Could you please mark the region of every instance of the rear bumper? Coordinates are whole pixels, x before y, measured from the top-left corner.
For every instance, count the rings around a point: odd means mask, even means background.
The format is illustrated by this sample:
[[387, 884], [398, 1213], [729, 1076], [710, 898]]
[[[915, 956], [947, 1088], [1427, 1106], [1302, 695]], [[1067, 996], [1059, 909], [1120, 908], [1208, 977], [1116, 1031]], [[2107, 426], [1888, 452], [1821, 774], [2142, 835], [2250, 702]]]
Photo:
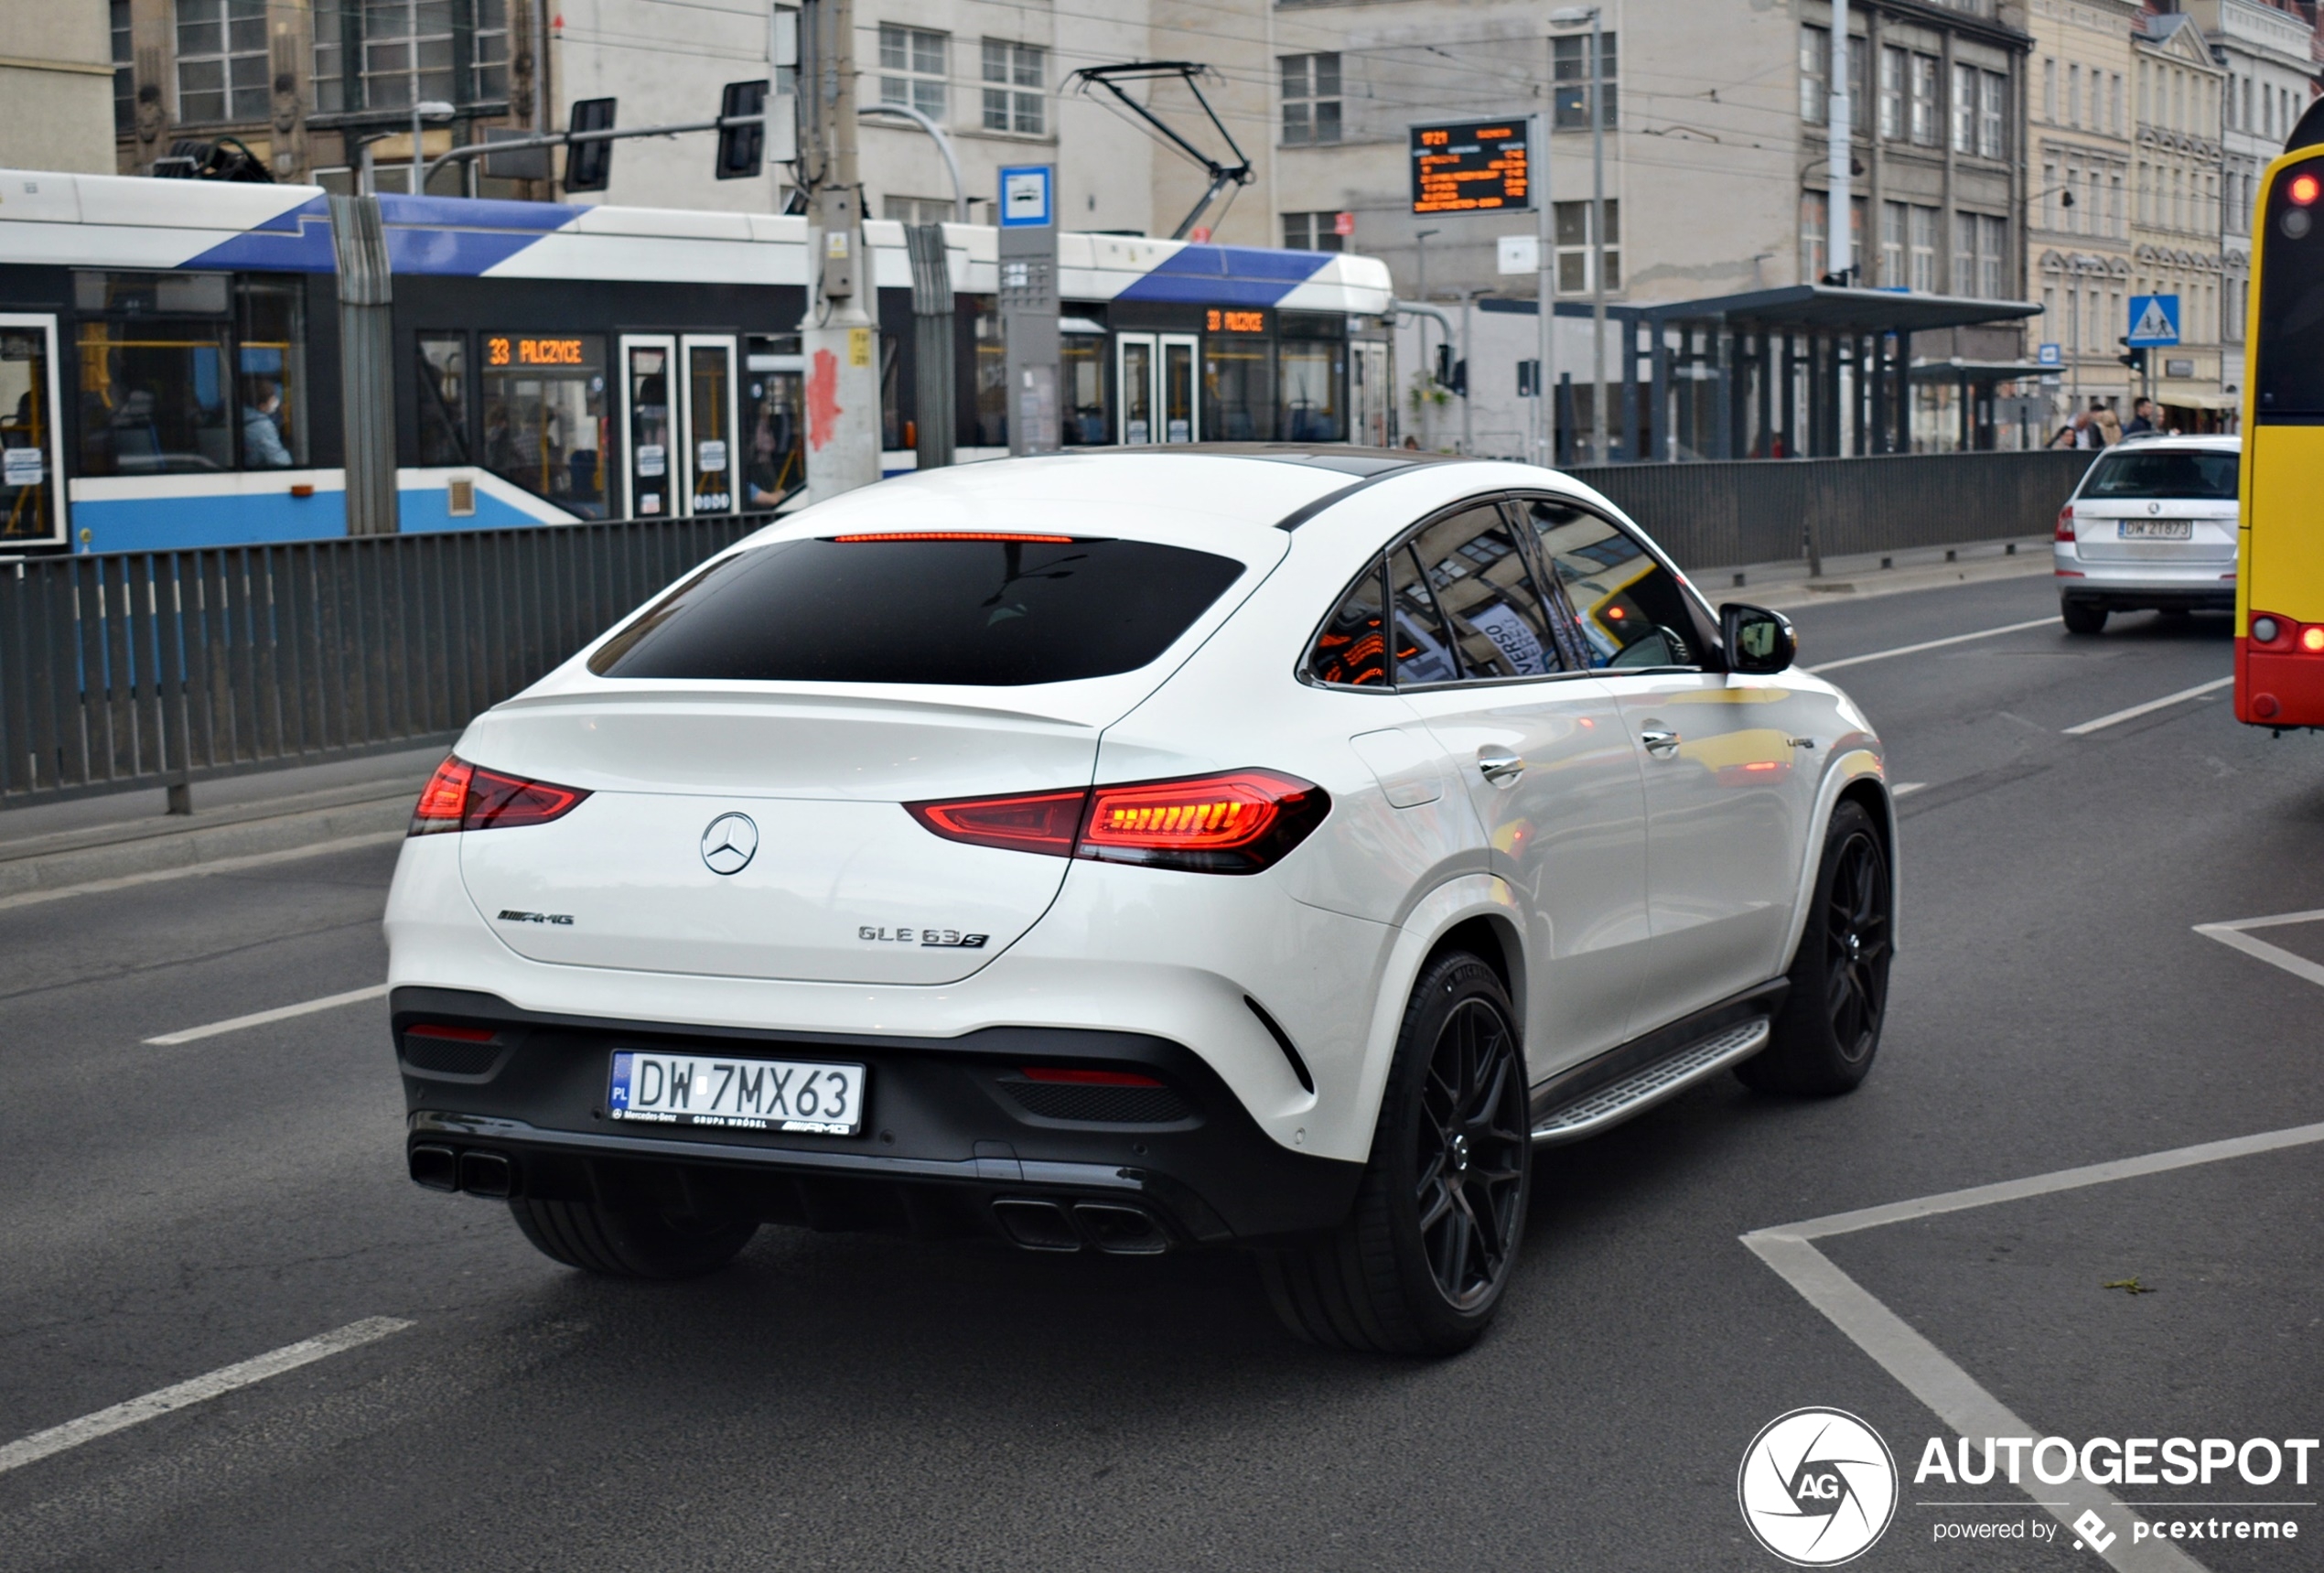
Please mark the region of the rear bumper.
[[2061, 598], [2119, 609], [2233, 609], [2236, 594], [2235, 562], [2232, 556], [2180, 566], [2156, 560], [2127, 562], [2092, 561], [2061, 544], [2053, 551], [2056, 587]]
[[[625, 1205], [728, 1206], [774, 1223], [932, 1235], [998, 1231], [1026, 1244], [1023, 1218], [1071, 1215], [1074, 1202], [1135, 1209], [1179, 1244], [1264, 1240], [1329, 1225], [1347, 1213], [1362, 1166], [1287, 1150], [1264, 1132], [1213, 1070], [1187, 1047], [1146, 1034], [1049, 1028], [992, 1028], [944, 1040], [710, 1029], [539, 1014], [483, 993], [403, 986], [391, 995], [414, 1178], [484, 1176], [468, 1189]], [[604, 1117], [614, 1048], [862, 1063], [867, 1067], [864, 1129], [844, 1137], [660, 1126], [634, 1127]], [[1026, 1064], [1128, 1070], [1164, 1083], [1168, 1095], [1060, 1100], [1021, 1091]], [[419, 1019], [490, 1029], [493, 1041], [447, 1053], [436, 1040], [406, 1039], [403, 1029]], [[1059, 1202], [1056, 1213], [1006, 1203]]]
[[2234, 709], [2238, 719], [2254, 725], [2278, 727], [2324, 727], [2324, 656], [2297, 653], [2275, 653], [2252, 651], [2247, 638], [2240, 635], [2235, 641]]

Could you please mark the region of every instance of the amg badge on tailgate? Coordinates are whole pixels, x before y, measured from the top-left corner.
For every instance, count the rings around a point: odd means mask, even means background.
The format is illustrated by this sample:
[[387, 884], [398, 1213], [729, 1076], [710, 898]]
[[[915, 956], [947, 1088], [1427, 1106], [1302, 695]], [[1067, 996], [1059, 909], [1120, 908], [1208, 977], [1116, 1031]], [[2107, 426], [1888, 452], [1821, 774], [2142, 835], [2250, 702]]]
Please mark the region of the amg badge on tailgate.
[[575, 922], [572, 915], [525, 911], [514, 910], [503, 910], [498, 913], [498, 921], [505, 921], [570, 926]]
[[990, 937], [984, 933], [967, 933], [947, 929], [901, 927], [893, 929], [863, 925], [858, 931], [859, 939], [866, 942], [906, 943], [931, 947], [982, 949]]

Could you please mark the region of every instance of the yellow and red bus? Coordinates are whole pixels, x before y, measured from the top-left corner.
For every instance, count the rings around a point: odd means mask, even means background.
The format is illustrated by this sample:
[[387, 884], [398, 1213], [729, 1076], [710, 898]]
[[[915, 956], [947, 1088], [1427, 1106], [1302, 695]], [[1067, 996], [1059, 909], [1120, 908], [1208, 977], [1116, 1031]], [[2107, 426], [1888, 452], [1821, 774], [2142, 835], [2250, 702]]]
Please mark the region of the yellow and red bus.
[[2254, 225], [2243, 400], [2234, 686], [2235, 716], [2246, 723], [2276, 728], [2324, 727], [2324, 100], [2300, 120], [2284, 152], [2265, 171]]

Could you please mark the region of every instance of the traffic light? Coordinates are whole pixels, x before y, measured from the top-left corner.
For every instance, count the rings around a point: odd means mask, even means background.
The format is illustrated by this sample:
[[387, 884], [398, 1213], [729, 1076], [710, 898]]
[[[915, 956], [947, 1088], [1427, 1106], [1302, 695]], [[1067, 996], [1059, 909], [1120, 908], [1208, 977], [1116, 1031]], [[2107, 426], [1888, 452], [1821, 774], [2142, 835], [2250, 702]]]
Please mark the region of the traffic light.
[[1540, 362], [1537, 359], [1523, 359], [1517, 361], [1517, 396], [1523, 398], [1539, 396], [1539, 380], [1538, 373]]
[[[564, 189], [568, 192], [600, 191], [608, 189], [612, 143], [603, 140], [567, 144]], [[617, 99], [611, 97], [574, 102], [570, 108], [568, 134], [610, 131], [615, 128]]]
[[[754, 178], [762, 172], [766, 126], [762, 119], [744, 124], [722, 124], [718, 131], [715, 175], [717, 179]], [[719, 114], [722, 122], [743, 116], [764, 116], [770, 85], [765, 79], [725, 84]]]
[[2135, 348], [2128, 347], [2128, 338], [2125, 336], [2117, 340], [2125, 347], [2125, 351], [2117, 357], [2119, 361], [2143, 376], [2147, 367], [2148, 350], [2144, 347]]

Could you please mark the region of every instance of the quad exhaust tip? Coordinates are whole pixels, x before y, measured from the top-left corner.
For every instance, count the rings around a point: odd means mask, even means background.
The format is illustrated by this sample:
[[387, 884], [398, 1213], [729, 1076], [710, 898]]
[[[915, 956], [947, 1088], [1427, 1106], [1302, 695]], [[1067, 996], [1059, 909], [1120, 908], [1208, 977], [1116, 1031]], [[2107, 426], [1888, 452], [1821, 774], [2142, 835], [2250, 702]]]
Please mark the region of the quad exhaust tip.
[[1011, 1241], [1023, 1249], [1070, 1254], [1090, 1247], [1109, 1255], [1146, 1255], [1162, 1254], [1171, 1248], [1171, 1236], [1159, 1221], [1140, 1208], [1113, 1203], [1078, 1202], [1068, 1205], [1052, 1201], [1027, 1198], [1002, 1198], [993, 1203], [995, 1217]]

